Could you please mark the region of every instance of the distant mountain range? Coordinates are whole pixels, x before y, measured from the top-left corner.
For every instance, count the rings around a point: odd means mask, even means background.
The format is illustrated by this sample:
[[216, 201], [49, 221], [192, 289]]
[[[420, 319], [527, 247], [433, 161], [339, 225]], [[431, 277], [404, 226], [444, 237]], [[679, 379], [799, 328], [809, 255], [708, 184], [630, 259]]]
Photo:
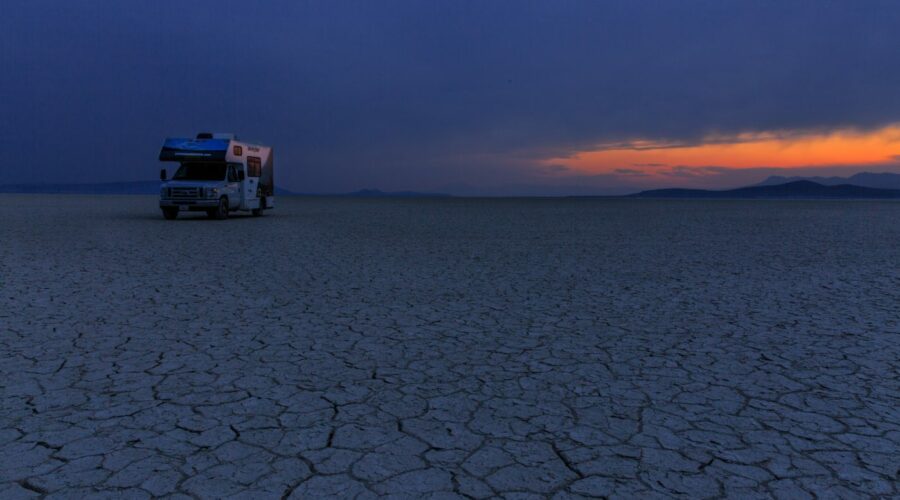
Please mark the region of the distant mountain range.
[[[774, 199], [780, 198], [793, 199], [857, 198], [890, 199], [900, 198], [900, 174], [863, 172], [847, 177], [794, 177], [770, 176], [759, 184], [742, 188], [725, 190], [681, 189], [658, 189], [639, 192], [628, 196], [633, 198]], [[144, 181], [78, 184], [14, 184], [0, 185], [0, 193], [55, 194], [158, 195], [160, 182], [155, 180]], [[408, 198], [449, 197], [453, 195], [442, 193], [408, 191], [386, 192], [375, 189], [365, 189], [353, 192], [324, 194], [302, 193], [276, 188], [276, 196], [328, 196], [362, 198]]]
[[[159, 195], [160, 181], [152, 180], [150, 181], [137, 181], [102, 183], [76, 183], [66, 184], [60, 183], [54, 184], [44, 183], [12, 184], [0, 185], [0, 193], [41, 194], [87, 194], [110, 195]], [[275, 195], [291, 195], [295, 193], [284, 189], [276, 188]]]
[[798, 181], [808, 181], [827, 186], [835, 186], [845, 184], [880, 189], [900, 189], [900, 174], [888, 173], [881, 173], [861, 172], [848, 177], [796, 177], [770, 176], [756, 186], [767, 186], [783, 184]]
[[800, 180], [774, 185], [760, 185], [728, 190], [672, 189], [663, 189], [644, 191], [628, 196], [636, 198], [728, 199], [900, 199], [900, 189], [879, 189], [855, 185], [844, 184], [836, 185], [825, 185], [807, 180]]
[[[87, 194], [110, 195], [158, 195], [160, 187], [160, 181], [148, 181], [75, 184], [44, 184], [40, 183], [0, 185], [0, 193], [39, 194]], [[275, 194], [281, 196], [301, 195], [306, 196], [329, 196], [375, 198], [386, 198], [390, 197], [403, 198], [432, 197], [449, 197], [449, 194], [416, 192], [412, 191], [385, 192], [374, 189], [368, 189], [347, 193], [325, 194], [303, 194], [276, 187]]]
[[159, 194], [160, 181], [133, 181], [131, 182], [93, 183], [83, 184], [64, 184], [60, 183], [54, 184], [44, 183], [12, 184], [0, 185], [0, 193], [54, 194]]
[[328, 196], [359, 197], [366, 198], [383, 198], [387, 197], [402, 198], [444, 197], [451, 197], [451, 194], [441, 193], [419, 192], [409, 191], [385, 192], [375, 189], [365, 189], [349, 193], [334, 195], [324, 195]]

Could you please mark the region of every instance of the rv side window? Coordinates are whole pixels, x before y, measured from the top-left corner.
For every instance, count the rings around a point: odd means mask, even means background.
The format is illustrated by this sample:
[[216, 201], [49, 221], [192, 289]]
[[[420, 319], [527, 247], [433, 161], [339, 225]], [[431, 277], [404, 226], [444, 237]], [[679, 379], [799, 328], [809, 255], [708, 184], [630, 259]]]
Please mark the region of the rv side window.
[[258, 157], [247, 157], [248, 177], [261, 177], [261, 159]]
[[228, 182], [237, 182], [238, 180], [238, 175], [237, 175], [235, 167], [233, 165], [229, 165], [228, 168]]

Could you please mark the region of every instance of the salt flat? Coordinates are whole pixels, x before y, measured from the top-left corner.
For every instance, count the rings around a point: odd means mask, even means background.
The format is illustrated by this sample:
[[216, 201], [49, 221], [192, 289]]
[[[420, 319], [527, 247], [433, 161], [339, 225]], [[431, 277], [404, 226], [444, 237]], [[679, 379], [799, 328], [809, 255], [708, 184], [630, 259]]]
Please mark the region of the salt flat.
[[733, 202], [729, 201], [278, 199], [278, 208], [262, 218], [162, 220], [153, 197], [5, 196], [0, 197], [0, 497], [75, 497], [100, 492], [129, 498], [173, 494], [205, 497], [306, 498], [369, 496], [509, 497], [603, 495], [624, 497], [897, 496], [900, 489], [900, 202]]

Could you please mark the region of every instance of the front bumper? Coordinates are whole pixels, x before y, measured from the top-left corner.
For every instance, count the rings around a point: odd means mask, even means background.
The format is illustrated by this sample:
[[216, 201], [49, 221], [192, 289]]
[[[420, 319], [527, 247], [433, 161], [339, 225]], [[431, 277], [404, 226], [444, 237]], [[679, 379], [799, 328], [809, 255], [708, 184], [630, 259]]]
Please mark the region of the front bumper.
[[160, 199], [159, 204], [160, 208], [166, 208], [177, 207], [184, 210], [216, 208], [219, 203], [219, 199]]

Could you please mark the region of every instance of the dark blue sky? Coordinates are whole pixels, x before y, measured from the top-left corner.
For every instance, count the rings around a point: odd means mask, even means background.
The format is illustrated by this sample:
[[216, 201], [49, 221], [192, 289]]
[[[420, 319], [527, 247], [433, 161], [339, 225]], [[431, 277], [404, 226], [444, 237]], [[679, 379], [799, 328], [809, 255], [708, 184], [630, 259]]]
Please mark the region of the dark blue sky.
[[[621, 165], [619, 174], [574, 172], [545, 162], [619, 142], [647, 141], [681, 145], [705, 144], [713, 136], [726, 139], [754, 133], [819, 134], [836, 130], [871, 131], [900, 121], [900, 1], [616, 2], [584, 1], [261, 1], [155, 2], [6, 0], [0, 18], [0, 92], [0, 147], [5, 151], [0, 182], [98, 182], [156, 178], [158, 150], [165, 136], [188, 136], [202, 130], [228, 131], [275, 146], [278, 184], [302, 192], [346, 191], [369, 187], [502, 194], [617, 192], [637, 184], [626, 173], [642, 165]], [[745, 179], [725, 167], [696, 184], [738, 184]], [[867, 167], [850, 164], [810, 170], [842, 172]], [[761, 178], [772, 170], [761, 164], [753, 173]]]

